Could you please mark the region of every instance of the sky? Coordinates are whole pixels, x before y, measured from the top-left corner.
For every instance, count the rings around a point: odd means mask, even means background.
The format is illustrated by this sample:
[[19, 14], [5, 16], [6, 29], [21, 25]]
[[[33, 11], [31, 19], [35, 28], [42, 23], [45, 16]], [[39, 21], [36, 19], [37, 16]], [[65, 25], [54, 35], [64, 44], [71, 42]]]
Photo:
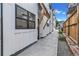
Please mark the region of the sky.
[[51, 7], [52, 5], [52, 9], [55, 9], [55, 15], [57, 20], [60, 21], [65, 21], [67, 18], [67, 13], [68, 7], [67, 9], [68, 4], [66, 3], [52, 3]]

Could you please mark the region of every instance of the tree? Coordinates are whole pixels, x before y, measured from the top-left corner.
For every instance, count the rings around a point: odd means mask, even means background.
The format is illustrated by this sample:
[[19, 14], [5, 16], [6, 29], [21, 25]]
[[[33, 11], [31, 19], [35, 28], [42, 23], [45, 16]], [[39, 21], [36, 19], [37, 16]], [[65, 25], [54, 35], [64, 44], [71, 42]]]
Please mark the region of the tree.
[[59, 25], [59, 21], [56, 20], [56, 27]]

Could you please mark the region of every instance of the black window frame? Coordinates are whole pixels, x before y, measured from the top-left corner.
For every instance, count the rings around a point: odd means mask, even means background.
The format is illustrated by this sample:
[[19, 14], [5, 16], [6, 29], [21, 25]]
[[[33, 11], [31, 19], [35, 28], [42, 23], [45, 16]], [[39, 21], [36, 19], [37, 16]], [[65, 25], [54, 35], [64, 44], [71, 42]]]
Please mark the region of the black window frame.
[[1, 5], [1, 56], [3, 56], [3, 3], [0, 3]]
[[[15, 5], [15, 29], [35, 29], [35, 23], [36, 21], [35, 22], [36, 15], [32, 13], [20, 6], [16, 4]], [[21, 8], [22, 9], [27, 12], [27, 16], [26, 14], [27, 18], [27, 19], [22, 18], [18, 17], [17, 16], [17, 7]], [[17, 28], [17, 18], [22, 20], [26, 20], [27, 22], [27, 28]], [[33, 22], [34, 23], [34, 27], [32, 28], [30, 28], [29, 23], [29, 22]], [[33, 16], [34, 20], [30, 20], [30, 18], [29, 14], [32, 14], [34, 17]]]

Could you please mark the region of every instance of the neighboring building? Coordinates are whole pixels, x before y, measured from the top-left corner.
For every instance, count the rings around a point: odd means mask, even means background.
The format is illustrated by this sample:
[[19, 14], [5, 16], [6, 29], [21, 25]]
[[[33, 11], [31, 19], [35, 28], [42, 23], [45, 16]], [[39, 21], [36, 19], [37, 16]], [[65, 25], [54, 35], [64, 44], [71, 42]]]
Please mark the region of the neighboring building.
[[[43, 37], [47, 35], [48, 29], [47, 30], [46, 27], [47, 21], [49, 20], [50, 16], [49, 12], [50, 8], [49, 10], [49, 4], [48, 3], [42, 4], [44, 3], [39, 3], [38, 7], [42, 8], [40, 9], [39, 10], [39, 14], [38, 12], [39, 16], [38, 14], [39, 18], [39, 38]], [[46, 29], [46, 33], [45, 30], [45, 28]]]
[[38, 14], [39, 18], [39, 39], [41, 37], [45, 37], [46, 36], [53, 31], [54, 27], [55, 27], [54, 22], [55, 24], [53, 16], [53, 10], [49, 7], [51, 7], [49, 3], [45, 3], [43, 4], [41, 3], [37, 6], [40, 8], [39, 11], [39, 16]]
[[64, 21], [59, 21], [59, 24], [60, 28], [63, 28], [63, 25]]
[[68, 18], [72, 13], [74, 9], [75, 10], [77, 5], [79, 4], [77, 3], [69, 3], [68, 6], [68, 10], [67, 14]]
[[52, 25], [54, 25], [53, 22], [53, 16], [52, 14], [54, 13], [50, 13], [53, 11], [50, 9], [50, 7], [48, 3], [38, 3], [40, 4], [34, 3], [27, 3], [29, 4], [25, 3], [27, 4], [23, 3], [16, 3], [18, 4], [12, 3], [4, 3], [0, 5], [1, 10], [0, 10], [1, 26], [1, 30], [0, 28], [1, 32], [1, 55], [8, 56], [8, 55], [12, 55], [21, 50], [25, 48], [31, 44], [32, 44], [37, 41], [38, 41], [38, 38], [36, 37], [43, 37], [47, 36], [47, 34], [51, 33], [53, 29], [55, 26]]
[[63, 29], [63, 25], [64, 21], [58, 21], [57, 29]]
[[53, 30], [57, 29], [56, 28], [56, 18], [54, 9], [50, 9], [53, 11], [51, 11], [52, 15], [52, 22]]

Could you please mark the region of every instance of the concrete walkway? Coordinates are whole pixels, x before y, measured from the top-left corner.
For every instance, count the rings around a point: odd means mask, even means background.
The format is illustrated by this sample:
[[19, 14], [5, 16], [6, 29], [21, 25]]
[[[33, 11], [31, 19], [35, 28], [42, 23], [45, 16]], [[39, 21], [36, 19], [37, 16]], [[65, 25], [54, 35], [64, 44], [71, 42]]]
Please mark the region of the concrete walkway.
[[58, 56], [73, 56], [73, 55], [68, 46], [66, 42], [67, 41], [58, 40]]
[[58, 40], [57, 36], [58, 38], [58, 34], [56, 30], [50, 34], [46, 37], [42, 39], [38, 40], [38, 42], [34, 44], [22, 52], [23, 53], [18, 54], [18, 56], [57, 56], [57, 50]]
[[1, 39], [0, 41], [0, 57], [1, 55]]

